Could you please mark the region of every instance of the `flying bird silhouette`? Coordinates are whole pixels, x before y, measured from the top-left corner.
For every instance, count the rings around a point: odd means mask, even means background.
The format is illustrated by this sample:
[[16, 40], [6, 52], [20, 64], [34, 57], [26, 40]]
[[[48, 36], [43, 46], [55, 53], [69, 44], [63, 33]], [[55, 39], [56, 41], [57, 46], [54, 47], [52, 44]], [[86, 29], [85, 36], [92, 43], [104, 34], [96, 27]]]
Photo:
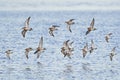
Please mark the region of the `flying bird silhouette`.
[[27, 17], [29, 18], [25, 21], [25, 26], [21, 29], [23, 29], [21, 33], [24, 38], [25, 38], [25, 35], [27, 31], [31, 31], [33, 29], [29, 27], [29, 22], [31, 17]]
[[76, 19], [71, 19], [67, 21], [64, 22], [67, 24], [67, 29], [71, 32], [72, 32], [71, 28], [71, 24], [72, 25], [76, 23], [72, 21]]
[[46, 50], [46, 48], [43, 48], [43, 37], [41, 37], [37, 50], [33, 53], [36, 54], [37, 52], [37, 58], [39, 58], [40, 54]]
[[96, 30], [96, 28], [94, 28], [94, 24], [95, 22], [94, 17], [91, 23], [89, 28], [88, 26], [88, 29], [86, 33], [86, 35], [90, 33], [92, 31]]
[[58, 30], [58, 27], [60, 26], [55, 25], [51, 25], [53, 26], [49, 28], [49, 34], [54, 37], [53, 31]]

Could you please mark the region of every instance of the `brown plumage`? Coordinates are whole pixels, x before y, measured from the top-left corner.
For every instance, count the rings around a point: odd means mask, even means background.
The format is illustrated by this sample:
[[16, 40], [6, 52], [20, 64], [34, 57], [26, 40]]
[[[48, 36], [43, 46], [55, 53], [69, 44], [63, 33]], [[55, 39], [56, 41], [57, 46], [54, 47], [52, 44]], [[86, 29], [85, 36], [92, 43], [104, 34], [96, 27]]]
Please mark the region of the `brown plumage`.
[[86, 33], [86, 35], [90, 33], [92, 31], [96, 30], [96, 28], [94, 28], [94, 25], [95, 21], [93, 17], [93, 20], [91, 22], [90, 27], [88, 27], [88, 29]]
[[86, 44], [82, 50], [83, 57], [84, 59], [88, 51], [88, 44], [86, 42]]
[[25, 53], [27, 60], [29, 57], [28, 56], [29, 52], [33, 50], [31, 47], [25, 49]]
[[10, 58], [10, 54], [14, 53], [10, 51], [12, 51], [13, 50], [8, 50], [5, 52], [7, 57], [8, 57], [9, 60]]
[[113, 56], [117, 54], [115, 54], [115, 48], [117, 47], [114, 47], [111, 52], [110, 55], [110, 60], [112, 61], [113, 60]]
[[58, 30], [57, 27], [60, 27], [56, 25], [51, 25], [53, 26], [49, 28], [49, 34], [54, 37], [53, 31]]
[[71, 59], [72, 51], [73, 53], [74, 49], [72, 46], [73, 42], [71, 42], [69, 43], [70, 40], [68, 40], [63, 43], [63, 47], [61, 48], [61, 52], [64, 56], [65, 58], [66, 56]]
[[110, 36], [113, 34], [111, 33], [110, 33], [106, 35], [105, 38], [106, 42], [109, 42]]
[[72, 21], [76, 19], [70, 19], [69, 21], [65, 21], [65, 22], [67, 25], [67, 29], [71, 32], [72, 32], [71, 28], [71, 24], [72, 25], [76, 23]]
[[94, 44], [93, 40], [91, 40], [91, 44], [89, 52], [91, 53], [96, 49], [97, 49]]
[[24, 38], [25, 38], [25, 35], [27, 31], [31, 31], [33, 29], [29, 27], [29, 22], [31, 17], [27, 17], [29, 18], [25, 21], [25, 26], [21, 29], [23, 29], [21, 33]]
[[40, 55], [43, 51], [44, 53], [44, 50], [46, 50], [46, 48], [43, 48], [43, 37], [41, 37], [37, 50], [33, 53], [36, 54], [37, 52], [37, 57], [38, 59]]

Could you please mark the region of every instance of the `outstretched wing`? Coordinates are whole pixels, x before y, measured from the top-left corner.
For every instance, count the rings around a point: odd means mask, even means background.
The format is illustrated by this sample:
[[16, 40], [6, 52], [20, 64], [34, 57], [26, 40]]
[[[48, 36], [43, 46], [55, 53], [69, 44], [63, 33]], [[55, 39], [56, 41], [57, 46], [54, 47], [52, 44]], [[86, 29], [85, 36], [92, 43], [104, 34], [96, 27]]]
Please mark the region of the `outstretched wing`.
[[86, 35], [90, 33], [89, 29], [86, 33]]
[[57, 25], [56, 25], [52, 25], [52, 27], [61, 27]]
[[72, 31], [70, 27], [70, 25], [67, 25], [68, 30], [72, 33]]
[[54, 37], [53, 31], [49, 31], [49, 34]]
[[115, 52], [115, 48], [117, 47], [115, 47], [111, 50], [114, 52]]
[[29, 18], [25, 21], [25, 27], [29, 27], [29, 22], [31, 17], [27, 17]]
[[92, 27], [93, 29], [95, 21], [93, 17], [92, 23], [91, 21], [90, 27]]
[[26, 58], [28, 59], [29, 57], [28, 58], [28, 53], [29, 52], [25, 51]]
[[72, 21], [76, 19], [71, 19], [68, 21]]
[[112, 61], [113, 56], [110, 55], [110, 60]]
[[25, 35], [27, 31], [25, 30], [24, 30], [21, 32], [24, 38], [25, 38]]
[[39, 43], [39, 47], [42, 48], [43, 44], [43, 38], [42, 36]]

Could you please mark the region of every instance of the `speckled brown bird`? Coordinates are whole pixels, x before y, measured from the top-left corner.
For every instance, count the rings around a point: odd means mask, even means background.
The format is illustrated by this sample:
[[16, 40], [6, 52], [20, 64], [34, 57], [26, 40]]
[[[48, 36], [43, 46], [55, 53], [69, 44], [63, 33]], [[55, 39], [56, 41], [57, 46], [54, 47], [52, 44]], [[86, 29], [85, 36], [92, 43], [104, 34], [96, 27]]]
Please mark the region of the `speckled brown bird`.
[[112, 33], [110, 33], [106, 35], [105, 38], [106, 42], [109, 42], [110, 36], [111, 38]]
[[91, 53], [95, 50], [97, 49], [94, 44], [93, 40], [91, 40], [91, 44], [89, 52]]
[[61, 52], [64, 56], [65, 58], [66, 56], [71, 59], [72, 51], [73, 53], [74, 49], [72, 46], [73, 42], [71, 42], [69, 43], [70, 40], [68, 40], [63, 43], [63, 47], [61, 48]]
[[21, 29], [23, 29], [21, 33], [24, 38], [25, 38], [25, 35], [27, 31], [31, 31], [33, 29], [29, 27], [29, 22], [31, 17], [27, 17], [29, 18], [25, 21], [25, 26]]
[[88, 43], [86, 43], [86, 44], [82, 50], [83, 57], [84, 59], [88, 51]]
[[71, 32], [72, 32], [71, 28], [71, 24], [72, 25], [76, 23], [72, 21], [76, 19], [71, 19], [67, 21], [64, 22], [67, 24], [67, 29]]
[[11, 59], [10, 56], [10, 54], [14, 53], [11, 51], [13, 50], [8, 50], [4, 52], [7, 54], [5, 55], [9, 58], [7, 59]]
[[31, 47], [25, 49], [25, 53], [27, 60], [29, 57], [28, 56], [29, 52], [33, 50]]
[[117, 47], [114, 47], [111, 52], [110, 55], [110, 60], [112, 61], [113, 60], [113, 56], [117, 54], [115, 54], [115, 48]]
[[92, 22], [91, 23], [89, 28], [88, 26], [88, 29], [86, 33], [86, 35], [90, 33], [92, 31], [96, 30], [96, 28], [94, 28], [95, 19], [93, 18]]
[[37, 50], [33, 53], [36, 54], [37, 52], [37, 58], [39, 58], [40, 54], [46, 50], [46, 48], [43, 48], [43, 37], [41, 37]]
[[49, 34], [54, 37], [53, 31], [58, 30], [58, 27], [60, 27], [56, 25], [52, 25], [49, 29]]

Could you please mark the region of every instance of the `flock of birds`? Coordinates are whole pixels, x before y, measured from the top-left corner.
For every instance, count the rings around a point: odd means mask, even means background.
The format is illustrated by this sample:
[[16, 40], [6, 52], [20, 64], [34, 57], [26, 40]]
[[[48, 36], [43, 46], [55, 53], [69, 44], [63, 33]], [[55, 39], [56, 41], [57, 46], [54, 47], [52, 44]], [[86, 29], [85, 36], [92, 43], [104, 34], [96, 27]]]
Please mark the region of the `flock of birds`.
[[[65, 58], [66, 56], [71, 59], [71, 55], [73, 54], [74, 49], [72, 45], [74, 42], [72, 41], [71, 43], [70, 40], [65, 41], [63, 42], [63, 46], [61, 48], [61, 52], [64, 56]], [[82, 50], [83, 58], [85, 58], [85, 57], [88, 52], [91, 53], [98, 48], [95, 47], [94, 41], [92, 40], [91, 39], [91, 43], [90, 47], [88, 47], [88, 43], [85, 43], [87, 44], [83, 47], [84, 48], [80, 50]], [[21, 35], [22, 33], [23, 38], [25, 38], [26, 34], [28, 31], [32, 31], [33, 29], [29, 27], [30, 18], [32, 17], [28, 17], [26, 21], [25, 20], [25, 25], [22, 29]], [[37, 54], [37, 58], [39, 58], [41, 53], [42, 53], [47, 49], [43, 47], [43, 37], [41, 37], [39, 43], [39, 44], [35, 52], [33, 53], [36, 54]], [[95, 31], [97, 29], [94, 27], [95, 21], [94, 17], [91, 22], [89, 28], [88, 26], [86, 33], [84, 34], [88, 35], [91, 31]], [[73, 21], [76, 19], [71, 19], [67, 21], [65, 21], [65, 22], [67, 26], [67, 29], [70, 30], [68, 31], [72, 33], [71, 26], [76, 23]], [[56, 36], [54, 35], [54, 31], [58, 30], [58, 26], [59, 27], [61, 26], [53, 25], [49, 28], [49, 32], [50, 36], [54, 36], [52, 37]], [[26, 48], [25, 51], [25, 55], [28, 60], [29, 58], [29, 52], [33, 50], [30, 46], [29, 48]], [[113, 60], [113, 56], [117, 54], [115, 54], [115, 48], [117, 47], [114, 47], [110, 53], [109, 56], [111, 61]], [[109, 33], [105, 35], [105, 39], [108, 44], [110, 38], [111, 38], [112, 33]], [[10, 55], [13, 53], [12, 50], [8, 50], [5, 52], [7, 57], [10, 59]]]

